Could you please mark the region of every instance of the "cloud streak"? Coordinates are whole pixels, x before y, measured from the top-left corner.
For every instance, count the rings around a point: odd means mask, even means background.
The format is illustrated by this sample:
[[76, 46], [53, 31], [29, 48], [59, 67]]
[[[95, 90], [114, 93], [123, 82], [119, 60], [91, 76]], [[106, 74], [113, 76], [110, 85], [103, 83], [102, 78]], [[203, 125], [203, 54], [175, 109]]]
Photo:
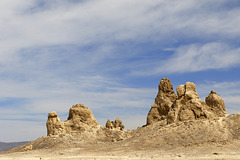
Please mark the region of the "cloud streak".
[[220, 69], [232, 67], [236, 66], [240, 64], [240, 48], [232, 48], [229, 46], [223, 43], [208, 43], [201, 45], [197, 44], [193, 44], [179, 47], [171, 57], [166, 61], [159, 68], [156, 72], [178, 73], [202, 71], [210, 69]]
[[[239, 2], [222, 0], [203, 1], [187, 0], [183, 1], [175, 0], [168, 2], [163, 0], [155, 1], [134, 0], [130, 1], [125, 0], [113, 2], [109, 0], [78, 0], [45, 0], [41, 1], [35, 0], [1, 0], [0, 5], [0, 101], [1, 106], [0, 119], [2, 126], [5, 122], [13, 124], [19, 120], [26, 121], [26, 125], [34, 127], [34, 125], [38, 126], [40, 122], [44, 125], [47, 112], [55, 110], [59, 113], [62, 120], [66, 119], [68, 109], [74, 104], [83, 103], [92, 109], [102, 124], [109, 115], [113, 117], [118, 116], [116, 110], [122, 116], [125, 111], [120, 112], [119, 108], [125, 109], [129, 107], [129, 112], [125, 114], [126, 122], [130, 124], [126, 128], [133, 128], [140, 125], [144, 120], [133, 122], [133, 119], [145, 117], [145, 111], [149, 109], [157, 92], [156, 82], [151, 85], [148, 79], [160, 79], [163, 74], [167, 76], [177, 73], [183, 74], [209, 70], [228, 69], [239, 66], [240, 58], [238, 37], [240, 36], [240, 17]], [[233, 95], [225, 96], [230, 101], [238, 102]], [[22, 136], [21, 140], [27, 140], [28, 136]], [[6, 137], [7, 131], [0, 136]], [[36, 137], [42, 135], [35, 132]], [[136, 118], [130, 117], [136, 113]]]

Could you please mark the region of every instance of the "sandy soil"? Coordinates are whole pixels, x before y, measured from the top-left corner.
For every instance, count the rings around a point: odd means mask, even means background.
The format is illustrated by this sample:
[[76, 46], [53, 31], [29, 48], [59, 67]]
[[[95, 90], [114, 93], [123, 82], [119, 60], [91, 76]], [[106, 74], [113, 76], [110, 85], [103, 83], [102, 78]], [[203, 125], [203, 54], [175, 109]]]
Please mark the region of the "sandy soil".
[[78, 148], [68, 148], [46, 149], [34, 150], [22, 152], [18, 152], [10, 153], [2, 152], [0, 155], [0, 160], [62, 160], [116, 160], [123, 159], [121, 160], [130, 159], [157, 159], [178, 160], [185, 159], [189, 160], [196, 159], [201, 159], [205, 160], [209, 159], [220, 160], [233, 160], [240, 159], [240, 141], [238, 140], [224, 144], [215, 143], [211, 144], [205, 144], [197, 146], [185, 147], [170, 148], [162, 149], [158, 148], [149, 150], [138, 146], [132, 147], [124, 147], [124, 144], [121, 142], [94, 144], [86, 146], [82, 146]]

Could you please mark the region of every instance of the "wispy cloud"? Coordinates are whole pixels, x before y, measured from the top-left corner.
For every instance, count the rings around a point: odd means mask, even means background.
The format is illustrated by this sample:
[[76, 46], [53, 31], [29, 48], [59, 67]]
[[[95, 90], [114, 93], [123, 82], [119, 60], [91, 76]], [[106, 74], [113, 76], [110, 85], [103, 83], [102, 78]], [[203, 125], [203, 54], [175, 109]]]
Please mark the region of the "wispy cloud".
[[211, 69], [219, 69], [233, 67], [240, 64], [240, 48], [232, 48], [229, 46], [223, 43], [208, 43], [203, 45], [197, 44], [193, 44], [179, 47], [175, 52], [168, 60], [163, 62], [156, 71], [156, 72], [161, 73], [161, 72], [170, 73], [176, 73], [193, 72], [206, 70]]
[[[83, 103], [92, 109], [102, 121], [117, 108], [131, 108], [139, 111], [136, 116], [144, 117], [140, 110], [148, 110], [154, 100], [157, 90], [151, 85], [146, 85], [145, 77], [157, 76], [161, 74], [185, 73], [215, 69], [229, 68], [239, 66], [240, 59], [238, 38], [240, 34], [240, 17], [239, 2], [222, 0], [202, 1], [188, 0], [184, 1], [174, 0], [167, 2], [163, 0], [157, 1], [131, 0], [114, 1], [108, 0], [64, 0], [60, 1], [54, 0], [45, 0], [41, 1], [35, 0], [1, 0], [0, 5], [0, 91], [1, 110], [0, 117], [11, 124], [20, 120], [39, 120], [44, 124], [42, 116], [46, 116], [47, 112], [55, 110], [60, 114], [62, 120], [66, 119], [66, 113], [71, 105], [78, 103]], [[130, 125], [126, 127], [133, 128], [134, 124], [139, 125], [140, 122], [133, 122], [134, 117], [129, 118], [125, 117]], [[106, 112], [105, 116], [99, 111], [104, 108], [112, 109]], [[34, 127], [34, 121], [28, 125]], [[36, 137], [42, 135], [34, 133]], [[0, 136], [4, 138], [5, 132]]]

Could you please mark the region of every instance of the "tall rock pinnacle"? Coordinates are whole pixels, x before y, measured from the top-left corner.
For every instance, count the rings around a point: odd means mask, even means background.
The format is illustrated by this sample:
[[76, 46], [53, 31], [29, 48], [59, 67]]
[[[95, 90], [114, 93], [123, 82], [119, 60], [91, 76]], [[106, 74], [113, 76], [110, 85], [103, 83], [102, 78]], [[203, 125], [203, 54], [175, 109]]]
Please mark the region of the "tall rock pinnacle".
[[188, 82], [184, 85], [179, 85], [177, 88], [177, 97], [175, 94], [171, 83], [169, 79], [163, 78], [160, 82], [159, 86], [159, 90], [155, 101], [150, 110], [147, 117], [147, 125], [151, 124], [155, 122], [159, 121], [163, 124], [167, 124], [172, 123], [179, 121], [193, 120], [200, 119], [210, 119], [216, 117], [221, 117], [225, 116], [226, 112], [224, 102], [223, 100], [216, 92], [212, 91], [206, 98], [206, 103], [202, 101], [199, 97], [198, 93], [196, 91], [196, 86], [193, 82]]

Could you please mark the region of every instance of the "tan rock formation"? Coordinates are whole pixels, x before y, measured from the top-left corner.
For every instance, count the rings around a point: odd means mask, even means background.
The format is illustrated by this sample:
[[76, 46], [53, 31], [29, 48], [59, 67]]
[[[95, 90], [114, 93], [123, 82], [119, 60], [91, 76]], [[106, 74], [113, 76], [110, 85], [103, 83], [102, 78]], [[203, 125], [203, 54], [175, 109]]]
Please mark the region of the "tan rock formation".
[[105, 126], [106, 128], [113, 129], [113, 125], [109, 119], [108, 119]]
[[168, 123], [171, 123], [179, 121], [184, 121], [188, 120], [201, 119], [217, 117], [216, 115], [206, 103], [202, 101], [201, 100], [195, 89], [196, 89], [196, 85], [195, 84], [191, 82], [187, 82], [184, 86], [184, 88], [183, 85], [177, 87], [177, 91], [178, 95], [177, 99], [174, 104], [173, 104], [169, 113], [168, 114]]
[[56, 112], [54, 110], [52, 113], [51, 111], [48, 115], [48, 119], [46, 124], [47, 128], [47, 134], [48, 136], [53, 135], [57, 135], [66, 133], [65, 126], [64, 127], [64, 122], [61, 121], [58, 116]]
[[225, 104], [223, 100], [216, 92], [212, 90], [208, 96], [207, 96], [205, 100], [207, 105], [212, 109], [214, 113], [215, 113], [220, 117], [222, 117], [226, 115], [226, 113]]
[[116, 118], [115, 121], [110, 121], [109, 119], [106, 123], [106, 128], [113, 129], [124, 130], [125, 127], [124, 126], [121, 120], [119, 119], [121, 118]]
[[67, 120], [64, 122], [61, 121], [55, 111], [48, 114], [48, 119], [46, 124], [47, 126], [47, 135], [57, 135], [74, 132], [80, 131], [79, 132], [83, 131], [99, 126], [99, 125], [92, 113], [90, 109], [82, 104], [78, 104], [72, 106], [69, 111], [69, 115], [68, 120]]
[[196, 91], [196, 86], [193, 82], [188, 82], [184, 85], [179, 85], [177, 88], [177, 97], [176, 97], [170, 80], [163, 78], [159, 85], [159, 91], [154, 103], [151, 108], [148, 114], [147, 119], [147, 125], [151, 124], [160, 120], [163, 125], [179, 121], [193, 120], [198, 119], [208, 119], [216, 117], [223, 117], [226, 113], [224, 102], [222, 98], [217, 94], [213, 90], [206, 98], [206, 103], [202, 101], [199, 97], [198, 93]]
[[159, 86], [159, 90], [157, 95], [155, 99], [155, 101], [150, 110], [147, 117], [147, 125], [151, 124], [158, 121], [166, 121], [168, 114], [169, 111], [173, 103], [176, 99], [176, 96], [171, 83], [169, 79], [165, 78], [164, 78], [160, 81]]
[[90, 109], [84, 105], [82, 104], [76, 104], [71, 107], [69, 111], [69, 115], [68, 120], [67, 120], [64, 122], [66, 130], [67, 133], [77, 131], [83, 131], [87, 130], [91, 128], [97, 127], [99, 125]]

